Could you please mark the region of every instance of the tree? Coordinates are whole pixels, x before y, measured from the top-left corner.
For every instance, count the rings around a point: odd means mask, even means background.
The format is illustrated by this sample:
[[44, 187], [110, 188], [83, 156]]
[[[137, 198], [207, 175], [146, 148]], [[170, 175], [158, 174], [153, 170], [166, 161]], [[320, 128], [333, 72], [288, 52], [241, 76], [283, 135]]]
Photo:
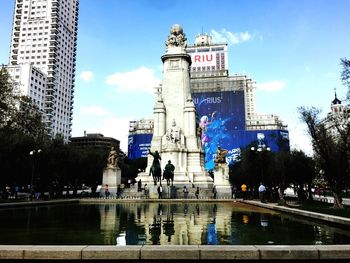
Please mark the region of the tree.
[[344, 85], [346, 85], [348, 88], [347, 99], [350, 100], [350, 60], [349, 60], [346, 58], [342, 58], [341, 60], [341, 64], [343, 68], [341, 74], [341, 79]]
[[12, 118], [9, 123], [10, 123], [11, 128], [18, 131], [28, 135], [35, 139], [38, 142], [43, 142], [48, 139], [48, 134], [46, 129], [46, 125], [44, 123], [42, 114], [29, 96], [18, 96], [18, 102], [19, 106], [17, 111], [14, 114]]
[[309, 108], [303, 107], [299, 107], [299, 111], [302, 120], [306, 123], [308, 132], [312, 140], [313, 147], [317, 163], [320, 168], [324, 172], [324, 176], [330, 187], [334, 197], [334, 207], [338, 208], [342, 208], [341, 199], [341, 193], [349, 184], [350, 147], [350, 134], [349, 111], [345, 110], [343, 113], [336, 116], [329, 116], [327, 119], [319, 120], [320, 110], [313, 107]]
[[5, 67], [1, 67], [0, 72], [0, 128], [5, 127], [10, 119], [11, 119], [13, 115], [16, 110], [17, 90], [13, 82], [10, 77], [10, 76]]
[[289, 176], [288, 174], [289, 182], [292, 183], [297, 189], [298, 200], [301, 204], [301, 202], [305, 201], [305, 196], [304, 185], [307, 184], [308, 186], [308, 195], [309, 199], [312, 199], [312, 194], [311, 190], [312, 182], [316, 176], [315, 163], [313, 159], [305, 154], [302, 150], [294, 150], [290, 153], [290, 157], [288, 170]]

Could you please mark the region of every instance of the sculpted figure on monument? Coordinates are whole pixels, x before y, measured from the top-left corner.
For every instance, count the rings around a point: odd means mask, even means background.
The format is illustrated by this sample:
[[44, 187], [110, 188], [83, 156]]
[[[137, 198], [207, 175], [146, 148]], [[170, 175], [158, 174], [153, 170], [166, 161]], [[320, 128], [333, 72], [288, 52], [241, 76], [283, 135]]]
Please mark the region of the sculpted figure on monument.
[[116, 150], [115, 151], [114, 147], [111, 147], [111, 151], [109, 153], [107, 160], [107, 166], [112, 167], [117, 167], [118, 159], [118, 154]]
[[187, 42], [187, 39], [185, 35], [181, 26], [177, 24], [176, 24], [171, 27], [170, 34], [168, 37], [167, 41], [165, 43], [166, 47], [178, 47], [176, 46], [186, 47], [187, 45], [186, 40]]
[[175, 143], [179, 142], [181, 137], [180, 136], [181, 132], [179, 127], [176, 125], [176, 121], [174, 120], [173, 119], [172, 126], [172, 127], [167, 130], [166, 136], [167, 140], [171, 143]]
[[154, 186], [159, 180], [161, 183], [161, 167], [160, 163], [161, 157], [158, 151], [156, 150], [153, 154], [150, 149], [149, 152], [149, 153], [152, 157], [153, 155], [153, 160], [152, 165], [150, 169], [149, 176], [153, 175], [152, 176], [154, 181]]
[[226, 158], [228, 151], [229, 150], [223, 149], [219, 146], [218, 147], [216, 153], [216, 157], [214, 161], [216, 167], [217, 167], [219, 163], [220, 164], [226, 163]]

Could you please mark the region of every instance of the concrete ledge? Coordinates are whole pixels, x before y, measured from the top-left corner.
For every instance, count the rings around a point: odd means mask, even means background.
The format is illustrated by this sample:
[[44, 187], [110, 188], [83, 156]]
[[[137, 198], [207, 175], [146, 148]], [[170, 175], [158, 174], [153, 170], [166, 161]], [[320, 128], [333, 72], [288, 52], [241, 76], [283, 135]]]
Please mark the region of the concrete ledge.
[[319, 253], [319, 258], [322, 259], [349, 259], [350, 261], [350, 245], [321, 245], [317, 246]]
[[261, 207], [278, 211], [283, 212], [289, 213], [297, 215], [324, 221], [327, 222], [335, 223], [350, 226], [350, 218], [343, 217], [313, 212], [308, 211], [304, 210], [280, 206], [276, 204], [262, 203], [258, 201], [249, 201], [245, 200], [239, 202]]
[[323, 260], [325, 261], [330, 259], [341, 260], [344, 262], [350, 262], [350, 245], [328, 245], [304, 246], [300, 245], [294, 246], [270, 246], [266, 245], [262, 246], [220, 245], [216, 246], [194, 245], [174, 245], [154, 246], [150, 245], [138, 246], [40, 246], [28, 246], [6, 245], [0, 247], [0, 260], [50, 260], [85, 261], [89, 262], [96, 261], [118, 261], [122, 262], [126, 260], [141, 261], [161, 261], [168, 260], [207, 261], [214, 260], [219, 261], [246, 260], [271, 262], [271, 260]]
[[46, 260], [81, 260], [82, 256], [82, 250], [87, 246], [30, 246], [32, 247], [28, 247], [24, 248], [24, 252], [23, 259], [27, 259], [36, 260], [40, 259], [41, 260], [45, 259]]
[[200, 245], [199, 248], [200, 255], [200, 259], [205, 260], [224, 260], [241, 259], [258, 260], [259, 258], [259, 250], [254, 246], [246, 246], [240, 245], [234, 246], [228, 245], [208, 246], [204, 246]]
[[82, 250], [82, 259], [85, 260], [136, 260], [141, 258], [141, 250], [142, 246], [89, 246]]
[[146, 260], [150, 259], [154, 260], [158, 259], [159, 260], [165, 259], [170, 260], [181, 259], [194, 260], [198, 260], [200, 259], [199, 254], [199, 247], [196, 245], [188, 245], [184, 246], [174, 245], [164, 245], [158, 246], [146, 245], [141, 248], [141, 259]]
[[304, 246], [300, 245], [292, 246], [284, 246], [280, 245], [274, 246], [269, 246], [265, 245], [267, 246], [255, 246], [260, 252], [260, 259], [313, 259], [317, 259], [319, 258], [318, 254], [318, 250], [313, 246]]
[[0, 246], [0, 260], [3, 259], [23, 259], [24, 253], [24, 249], [27, 247], [32, 247], [30, 246], [19, 246], [7, 245], [4, 245]]

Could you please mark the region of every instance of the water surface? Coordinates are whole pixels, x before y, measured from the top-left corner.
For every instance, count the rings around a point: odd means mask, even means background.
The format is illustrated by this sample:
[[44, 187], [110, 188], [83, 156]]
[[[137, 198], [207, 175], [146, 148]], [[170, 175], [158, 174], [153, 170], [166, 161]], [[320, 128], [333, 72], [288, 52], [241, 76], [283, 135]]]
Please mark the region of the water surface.
[[120, 204], [82, 204], [41, 206], [24, 208], [0, 209], [1, 230], [0, 244], [51, 245], [131, 245], [144, 244], [163, 245], [167, 244], [180, 245], [208, 245], [263, 245], [267, 244], [282, 245], [344, 244], [350, 244], [350, 230], [344, 228], [327, 225], [299, 217], [238, 203], [147, 203], [124, 203]]

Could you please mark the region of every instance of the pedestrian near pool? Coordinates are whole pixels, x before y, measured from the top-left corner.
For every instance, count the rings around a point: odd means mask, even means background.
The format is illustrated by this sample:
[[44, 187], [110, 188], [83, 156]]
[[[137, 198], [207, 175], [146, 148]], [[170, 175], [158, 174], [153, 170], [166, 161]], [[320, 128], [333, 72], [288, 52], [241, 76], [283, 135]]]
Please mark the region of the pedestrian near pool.
[[260, 201], [263, 203], [267, 202], [265, 201], [265, 197], [266, 187], [262, 184], [264, 183], [260, 183], [260, 185], [258, 189]]
[[243, 200], [246, 200], [247, 198], [247, 185], [243, 183], [241, 186], [241, 188]]
[[196, 199], [199, 199], [199, 188], [198, 186], [195, 192], [195, 195]]
[[183, 189], [184, 198], [187, 199], [188, 195], [188, 190], [186, 186], [184, 186]]
[[106, 184], [105, 187], [105, 198], [109, 198], [110, 194], [108, 186], [108, 184]]
[[162, 199], [162, 195], [163, 189], [161, 184], [160, 184], [157, 189], [159, 199]]
[[214, 185], [212, 191], [213, 195], [213, 199], [216, 199], [217, 195], [216, 185], [215, 187]]

